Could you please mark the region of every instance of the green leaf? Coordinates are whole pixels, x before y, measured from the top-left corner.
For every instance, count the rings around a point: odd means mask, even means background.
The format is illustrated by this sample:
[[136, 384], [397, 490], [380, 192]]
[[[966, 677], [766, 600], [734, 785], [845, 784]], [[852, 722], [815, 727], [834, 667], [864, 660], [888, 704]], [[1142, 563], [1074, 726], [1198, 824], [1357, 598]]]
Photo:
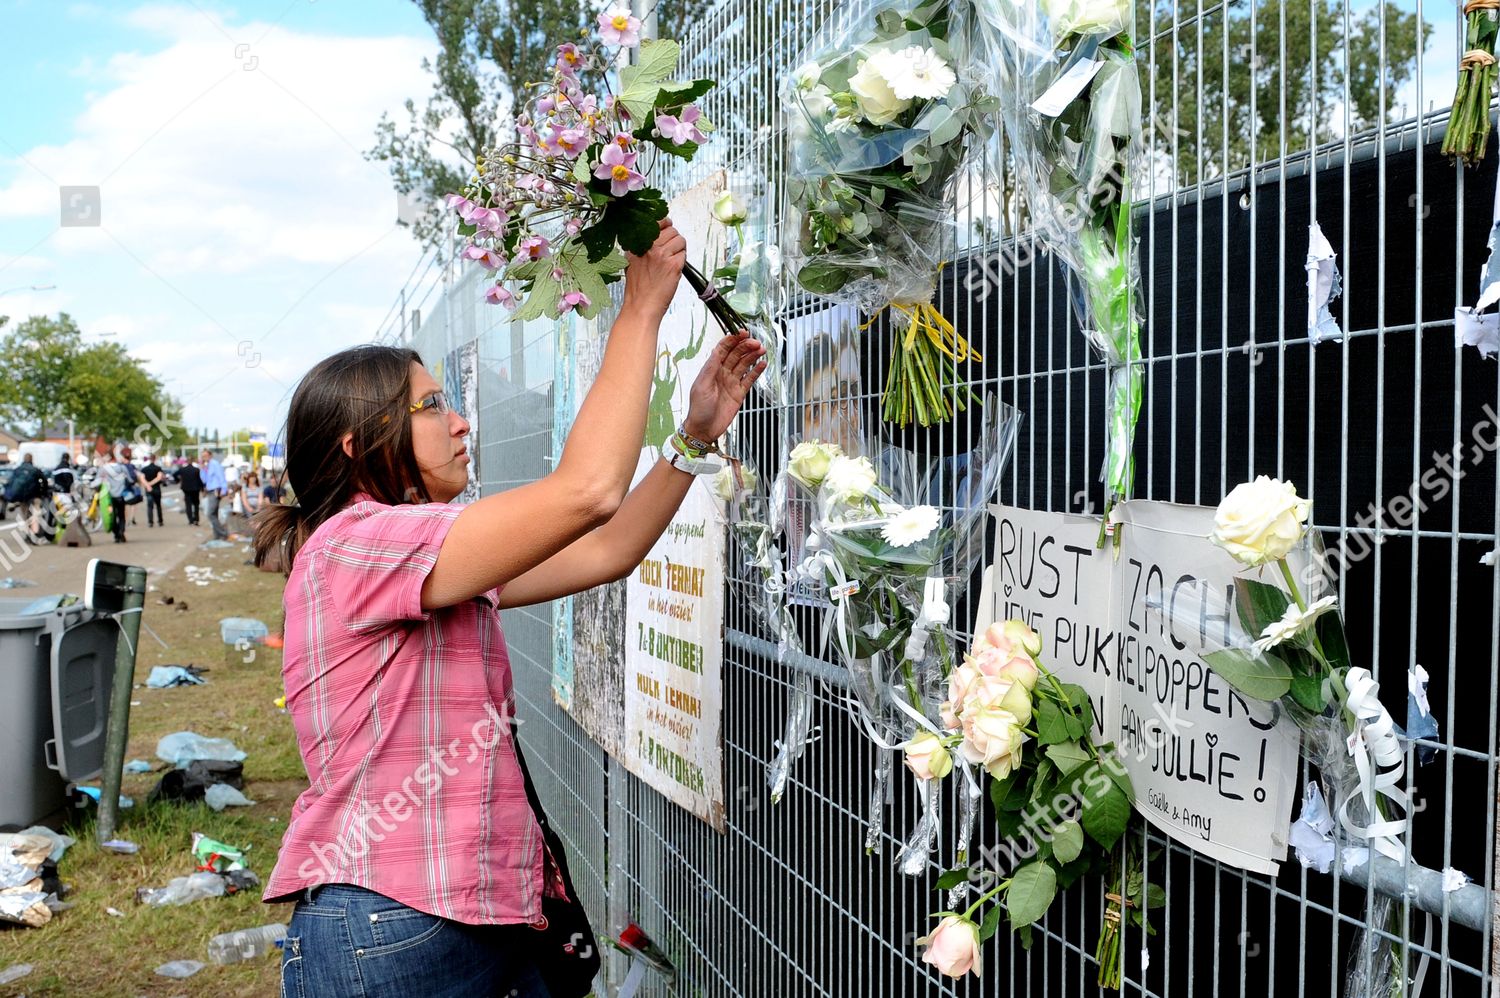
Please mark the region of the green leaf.
[[996, 904], [991, 906], [986, 912], [980, 926], [980, 942], [987, 941], [997, 932], [1003, 909], [1001, 905]]
[[1070, 863], [1081, 854], [1084, 844], [1084, 836], [1083, 829], [1077, 821], [1069, 820], [1058, 825], [1054, 830], [1051, 842], [1054, 854], [1062, 863]]
[[676, 143], [663, 137], [654, 135], [647, 138], [649, 142], [667, 154], [680, 158], [685, 161], [691, 161], [699, 147], [697, 143]]
[[1032, 929], [1030, 924], [1026, 924], [1015, 930], [1020, 939], [1023, 950], [1029, 951], [1033, 943]]
[[936, 890], [949, 890], [966, 881], [969, 875], [969, 867], [960, 867], [945, 872], [938, 879], [936, 883]]
[[1132, 781], [1123, 763], [1117, 755], [1113, 742], [1106, 745], [1097, 747], [1101, 757], [1099, 767], [1131, 802], [1135, 799]]
[[797, 280], [803, 288], [815, 294], [828, 295], [836, 293], [847, 283], [851, 276], [847, 269], [825, 262], [813, 262], [804, 266], [798, 271]]
[[1028, 799], [1029, 786], [1023, 775], [1024, 771], [1015, 771], [1003, 780], [992, 780], [990, 789], [991, 799], [997, 811], [1019, 811], [1023, 809]]
[[571, 176], [577, 183], [588, 184], [591, 179], [591, 173], [589, 165], [590, 156], [584, 155], [580, 155], [574, 164]]
[[[1035, 705], [1034, 719], [1040, 744], [1044, 746], [1054, 745], [1076, 740], [1081, 736], [1081, 732], [1073, 733], [1071, 728], [1077, 726], [1077, 720], [1051, 700], [1038, 700]], [[1070, 727], [1069, 721], [1074, 722]]]
[[1112, 781], [1107, 791], [1100, 793], [1084, 793], [1081, 821], [1083, 828], [1097, 843], [1110, 850], [1125, 832], [1131, 809], [1130, 799]]
[[1092, 755], [1077, 741], [1049, 745], [1044, 751], [1046, 755], [1060, 770], [1064, 776], [1090, 761]]
[[1235, 579], [1239, 614], [1243, 625], [1251, 637], [1258, 637], [1268, 625], [1280, 620], [1291, 602], [1290, 598], [1283, 590], [1268, 584], [1245, 578]]
[[655, 105], [662, 86], [675, 71], [680, 55], [680, 44], [671, 40], [649, 39], [641, 43], [636, 64], [622, 67], [619, 73], [620, 90], [616, 100], [636, 121], [644, 121], [649, 117]]
[[659, 192], [650, 189], [631, 192], [620, 198], [606, 197], [605, 211], [596, 223], [580, 232], [578, 239], [588, 250], [589, 259], [596, 262], [609, 253], [616, 243], [624, 250], [640, 255], [649, 249], [660, 230], [657, 221], [666, 216], [668, 209]]
[[1324, 695], [1324, 687], [1325, 677], [1299, 671], [1292, 674], [1290, 684], [1290, 696], [1302, 707], [1316, 714], [1322, 713], [1327, 707], [1327, 701]]
[[1034, 861], [1019, 868], [1013, 875], [1005, 895], [1010, 924], [1013, 929], [1032, 924], [1042, 917], [1050, 906], [1056, 894], [1056, 873], [1049, 864], [1039, 861]]
[[1247, 697], [1267, 702], [1274, 701], [1289, 691], [1292, 674], [1290, 668], [1278, 658], [1265, 652], [1256, 658], [1239, 650], [1225, 649], [1205, 654], [1203, 659], [1223, 680]]
[[545, 316], [549, 318], [554, 317], [561, 294], [561, 284], [549, 277], [537, 281], [513, 317], [514, 321], [525, 322]]
[[1343, 622], [1338, 608], [1318, 618], [1314, 626], [1320, 644], [1329, 666], [1333, 668], [1348, 668], [1352, 663], [1345, 635]]
[[700, 79], [679, 83], [671, 83], [663, 84], [655, 102], [655, 107], [659, 109], [675, 108], [695, 101], [707, 93], [717, 85], [715, 81], [708, 79]]

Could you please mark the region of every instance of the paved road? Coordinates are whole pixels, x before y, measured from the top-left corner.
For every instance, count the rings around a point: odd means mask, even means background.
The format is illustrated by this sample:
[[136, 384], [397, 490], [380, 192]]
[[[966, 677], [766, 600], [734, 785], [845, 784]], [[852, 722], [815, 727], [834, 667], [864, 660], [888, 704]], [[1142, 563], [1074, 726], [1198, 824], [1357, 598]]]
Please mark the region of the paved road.
[[36, 587], [26, 587], [12, 590], [0, 589], [0, 596], [31, 596], [82, 591], [87, 563], [94, 558], [142, 566], [159, 573], [177, 565], [198, 549], [198, 544], [213, 537], [205, 519], [200, 527], [188, 527], [182, 507], [180, 492], [173, 487], [164, 494], [165, 527], [148, 528], [144, 502], [128, 508], [136, 523], [127, 527], [127, 543], [117, 544], [108, 532], [90, 534], [92, 546], [68, 548], [50, 544], [32, 548], [11, 532], [21, 530], [14, 513], [0, 528], [6, 534], [0, 541], [0, 579], [11, 577], [36, 583]]

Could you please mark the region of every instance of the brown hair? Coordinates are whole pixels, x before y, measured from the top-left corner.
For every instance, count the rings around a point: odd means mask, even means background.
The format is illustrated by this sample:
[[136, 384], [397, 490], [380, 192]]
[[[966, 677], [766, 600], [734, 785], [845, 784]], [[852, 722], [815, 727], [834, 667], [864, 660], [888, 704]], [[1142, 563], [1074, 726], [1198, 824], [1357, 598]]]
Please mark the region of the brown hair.
[[[410, 430], [411, 363], [423, 364], [417, 352], [403, 348], [367, 345], [344, 350], [323, 360], [305, 375], [292, 395], [284, 435], [286, 463], [282, 479], [296, 491], [295, 505], [269, 504], [256, 515], [255, 565], [289, 571], [298, 551], [317, 527], [347, 506], [354, 495], [362, 492], [387, 505], [430, 501], [413, 449]], [[352, 432], [353, 458], [345, 453], [341, 439]]]

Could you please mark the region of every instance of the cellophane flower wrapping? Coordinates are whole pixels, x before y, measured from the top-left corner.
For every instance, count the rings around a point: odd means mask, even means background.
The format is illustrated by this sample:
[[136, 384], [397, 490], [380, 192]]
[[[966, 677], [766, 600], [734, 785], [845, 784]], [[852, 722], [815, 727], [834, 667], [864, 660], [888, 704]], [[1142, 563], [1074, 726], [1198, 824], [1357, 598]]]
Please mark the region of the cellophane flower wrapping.
[[[1185, 598], [1166, 587], [1147, 593], [1147, 604], [1171, 620], [1174, 634], [1202, 636], [1187, 643], [1220, 678], [1249, 699], [1270, 704], [1297, 727], [1303, 757], [1315, 768], [1334, 823], [1335, 863], [1358, 851], [1360, 864], [1377, 862], [1381, 851], [1400, 855], [1404, 799], [1399, 786], [1402, 767], [1393, 734], [1380, 739], [1379, 732], [1393, 729], [1389, 716], [1374, 718], [1361, 711], [1361, 703], [1373, 705], [1378, 688], [1367, 684], [1362, 693], [1350, 685], [1361, 670], [1353, 667], [1338, 604], [1319, 535], [1309, 529], [1284, 556], [1254, 568], [1239, 568], [1231, 599], [1209, 594]], [[1402, 938], [1402, 913], [1385, 898], [1376, 898], [1374, 923], [1386, 931], [1359, 931], [1353, 944], [1344, 993], [1357, 998], [1382, 998], [1403, 993], [1393, 941]], [[1204, 631], [1202, 619], [1223, 621], [1223, 627]], [[1355, 752], [1369, 761], [1363, 776]], [[1381, 791], [1382, 779], [1396, 785]]]
[[783, 406], [788, 402], [784, 369], [785, 337], [780, 316], [783, 310], [781, 251], [778, 245], [767, 184], [754, 181], [734, 184], [750, 191], [743, 199], [745, 207], [744, 220], [725, 223], [731, 231], [726, 262], [713, 273], [725, 300], [746, 322], [746, 327], [765, 348], [766, 367], [756, 382], [756, 391], [772, 405]]
[[788, 175], [791, 218], [783, 233], [784, 255], [800, 288], [831, 301], [856, 305], [868, 315], [894, 307], [895, 341], [884, 407], [885, 419], [905, 425], [913, 416], [924, 426], [947, 418], [968, 399], [957, 385], [956, 364], [969, 356], [968, 344], [931, 304], [939, 271], [955, 250], [952, 184], [962, 165], [991, 132], [995, 102], [975, 85], [984, 79], [970, 43], [970, 7], [945, 1], [921, 4], [904, 16], [891, 8], [870, 16], [839, 18], [803, 54], [801, 65], [784, 84], [782, 98], [790, 126]]
[[1011, 160], [1030, 224], [1051, 253], [1074, 271], [1073, 308], [1093, 347], [1108, 364], [1106, 456], [1101, 474], [1109, 503], [1130, 495], [1134, 472], [1132, 447], [1142, 394], [1139, 272], [1132, 265], [1138, 243], [1131, 226], [1132, 170], [1142, 136], [1141, 86], [1132, 37], [1133, 6], [1125, 0], [1002, 0], [977, 4], [976, 42], [992, 75], [990, 87], [999, 96]]
[[[983, 553], [984, 516], [1013, 449], [1021, 418], [1019, 411], [991, 397], [985, 400], [983, 432], [972, 451], [949, 457], [919, 455], [896, 448], [883, 448], [874, 459], [836, 457], [816, 488], [812, 527], [797, 574], [825, 587], [830, 601], [823, 640], [849, 673], [851, 707], [876, 746], [888, 754], [925, 724], [937, 728], [947, 680], [960, 649], [947, 600], [951, 581], [966, 580]], [[901, 851], [901, 869], [913, 876], [923, 870], [938, 827], [939, 794], [922, 783], [923, 815]], [[889, 767], [877, 765], [866, 846], [877, 848]], [[968, 805], [960, 810], [960, 829], [973, 827]]]

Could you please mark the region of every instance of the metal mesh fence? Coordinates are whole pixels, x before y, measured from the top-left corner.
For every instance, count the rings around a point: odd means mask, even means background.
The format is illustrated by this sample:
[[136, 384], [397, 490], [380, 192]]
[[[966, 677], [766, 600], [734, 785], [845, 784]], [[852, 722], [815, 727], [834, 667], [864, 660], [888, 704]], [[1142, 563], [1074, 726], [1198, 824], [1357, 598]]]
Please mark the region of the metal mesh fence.
[[[1339, 995], [1355, 932], [1387, 929], [1375, 920], [1376, 899], [1453, 866], [1488, 890], [1494, 884], [1496, 680], [1500, 672], [1500, 589], [1481, 556], [1494, 547], [1497, 528], [1497, 366], [1453, 345], [1453, 306], [1473, 301], [1490, 225], [1495, 163], [1462, 173], [1437, 154], [1461, 26], [1452, 8], [1330, 0], [1137, 5], [1137, 33], [1149, 117], [1136, 218], [1145, 288], [1146, 391], [1136, 443], [1136, 496], [1208, 505], [1257, 472], [1291, 478], [1312, 498], [1325, 545], [1344, 551], [1339, 588], [1353, 653], [1382, 681], [1388, 708], [1403, 718], [1407, 667], [1424, 665], [1441, 734], [1409, 752], [1406, 788], [1414, 800], [1409, 870], [1373, 888], [1370, 873], [1320, 875], [1289, 861], [1276, 879], [1243, 874], [1140, 830], [1149, 880], [1167, 891], [1154, 940], [1127, 931], [1124, 993], [1148, 995]], [[553, 642], [567, 638], [568, 602], [506, 613], [526, 750], [550, 815], [566, 840], [582, 895], [602, 933], [637, 920], [676, 962], [676, 982], [648, 981], [647, 993], [687, 995], [1094, 995], [1094, 950], [1106, 887], [1095, 882], [1065, 893], [1027, 951], [1001, 933], [987, 948], [983, 981], [951, 982], [929, 973], [915, 944], [941, 900], [932, 884], [952, 845], [945, 845], [925, 878], [901, 877], [891, 860], [919, 807], [905, 780], [894, 780], [880, 853], [863, 850], [872, 768], [885, 764], [849, 717], [836, 671], [811, 662], [778, 662], [750, 608], [755, 582], [732, 558], [724, 672], [725, 835], [719, 835], [612, 762], [551, 698]], [[1027, 419], [997, 499], [1033, 509], [1090, 513], [1101, 508], [1105, 370], [1075, 324], [1065, 270], [1030, 252], [1024, 210], [1009, 186], [1003, 142], [958, 187], [960, 256], [944, 273], [937, 300], [987, 358], [970, 369], [973, 387], [1017, 406]], [[686, 72], [721, 82], [702, 103], [721, 129], [695, 161], [666, 178], [669, 196], [722, 168], [780, 195], [785, 148], [774, 95], [804, 45], [827, 19], [866, 16], [872, 5], [729, 0], [707, 13], [684, 41]], [[411, 340], [430, 362], [477, 341], [479, 473], [486, 493], [532, 480], [551, 469], [561, 332], [551, 323], [519, 327], [479, 305], [477, 275], [447, 271]], [[1401, 957], [1429, 995], [1489, 994], [1492, 913], [1439, 891], [1414, 889], [1402, 900]], [[1316, 345], [1306, 335], [1305, 232], [1316, 219], [1337, 251], [1344, 292], [1332, 305], [1345, 339]], [[780, 803], [769, 803], [765, 777], [793, 685], [816, 672], [815, 735]], [[858, 388], [837, 402], [843, 415], [874, 425], [890, 335], [879, 323], [864, 338]], [[750, 405], [746, 445], [774, 459], [784, 422], [806, 414]], [[972, 413], [951, 427], [898, 441], [919, 450], [946, 452], [974, 431]], [[978, 580], [960, 580], [954, 619], [971, 621]]]

